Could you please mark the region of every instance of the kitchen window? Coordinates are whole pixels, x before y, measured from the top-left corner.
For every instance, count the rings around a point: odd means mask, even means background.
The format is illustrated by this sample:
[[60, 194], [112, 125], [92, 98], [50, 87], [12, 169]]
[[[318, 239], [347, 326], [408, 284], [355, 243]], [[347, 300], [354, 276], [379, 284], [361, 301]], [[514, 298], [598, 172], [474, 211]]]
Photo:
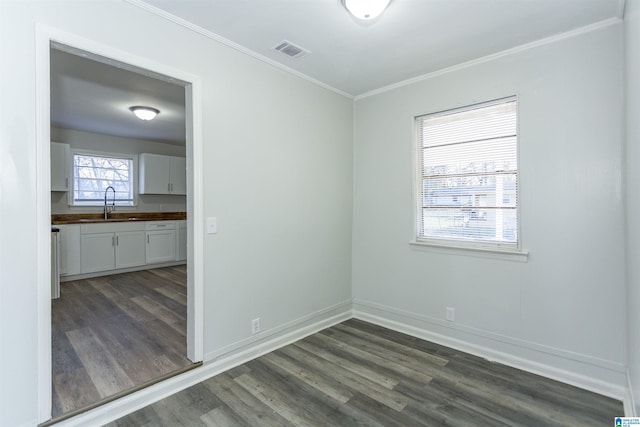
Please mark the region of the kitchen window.
[[[138, 156], [132, 155], [103, 154], [80, 152], [73, 152], [73, 160], [72, 199], [69, 203], [74, 206], [103, 206], [106, 189], [110, 186], [115, 189], [115, 206], [134, 206], [134, 179], [135, 173], [134, 166]], [[108, 200], [110, 204], [114, 193], [109, 191]]]
[[519, 251], [517, 102], [515, 96], [457, 109], [416, 117], [418, 157], [416, 243], [505, 251]]

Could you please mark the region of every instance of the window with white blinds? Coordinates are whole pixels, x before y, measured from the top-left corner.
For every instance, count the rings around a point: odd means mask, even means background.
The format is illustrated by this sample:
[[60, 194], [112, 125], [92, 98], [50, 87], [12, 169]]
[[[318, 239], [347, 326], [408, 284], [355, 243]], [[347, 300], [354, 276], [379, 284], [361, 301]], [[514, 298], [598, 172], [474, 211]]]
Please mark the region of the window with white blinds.
[[[134, 206], [134, 156], [124, 156], [78, 153], [73, 153], [73, 178], [72, 183], [73, 187], [71, 204], [75, 206], [102, 206], [104, 202], [105, 190], [110, 186], [115, 189], [115, 205], [120, 206]], [[114, 195], [109, 189], [108, 197], [109, 205]]]
[[419, 162], [417, 233], [417, 241], [479, 247], [497, 247], [516, 250], [519, 246], [518, 225], [518, 175], [516, 98], [512, 97], [458, 109], [416, 117]]

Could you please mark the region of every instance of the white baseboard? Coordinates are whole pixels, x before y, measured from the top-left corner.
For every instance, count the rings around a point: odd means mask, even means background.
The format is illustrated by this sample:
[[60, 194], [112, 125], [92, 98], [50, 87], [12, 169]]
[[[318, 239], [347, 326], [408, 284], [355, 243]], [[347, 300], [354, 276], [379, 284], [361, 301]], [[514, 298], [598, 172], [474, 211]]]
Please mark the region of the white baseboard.
[[216, 361], [207, 361], [200, 367], [171, 378], [119, 399], [56, 424], [57, 427], [100, 426], [115, 420], [173, 394], [251, 360], [353, 317], [352, 304], [348, 301], [318, 312], [313, 315], [303, 317], [271, 331], [269, 337], [258, 342], [254, 340], [243, 340], [244, 346], [240, 344], [228, 347], [225, 355], [219, 355]]
[[[378, 304], [369, 306], [361, 301], [347, 301], [295, 320], [279, 327], [265, 332], [259, 337], [251, 337], [206, 354], [204, 365], [92, 410], [56, 424], [61, 427], [98, 426], [108, 423], [209, 378], [329, 327], [354, 317], [390, 329], [523, 370], [623, 401], [625, 416], [636, 416], [633, 394], [626, 373], [626, 385], [621, 385], [538, 362], [471, 342], [448, 336], [429, 330], [427, 321], [415, 327], [415, 316], [403, 318], [397, 311], [392, 309], [385, 313]], [[612, 364], [604, 364], [602, 370], [610, 370]], [[532, 353], [540, 350], [532, 347]], [[575, 362], [582, 363], [582, 359]], [[519, 342], [520, 351], [522, 346]]]
[[[549, 350], [544, 356], [549, 359], [553, 359], [565, 366], [576, 366], [575, 370], [561, 368], [537, 361], [535, 357], [545, 351], [533, 343], [528, 349], [527, 344], [520, 341], [510, 343], [508, 338], [500, 336], [498, 340], [494, 340], [495, 348], [436, 332], [441, 325], [425, 317], [413, 314], [409, 315], [390, 308], [385, 308], [377, 304], [371, 304], [359, 300], [354, 302], [354, 317], [390, 329], [474, 355], [496, 362], [568, 384], [612, 398], [623, 401], [627, 390], [624, 384], [625, 367], [611, 362], [605, 362], [586, 356], [557, 350], [553, 351]], [[580, 373], [579, 369], [585, 366], [587, 361], [590, 370], [599, 372], [602, 377], [608, 376], [619, 377], [620, 382], [608, 381]], [[486, 333], [482, 338], [482, 342], [489, 343], [495, 338]], [[457, 335], [463, 335], [464, 327], [456, 326]], [[478, 331], [473, 330], [468, 336], [478, 335]], [[532, 357], [523, 357], [515, 354], [526, 354]]]
[[[252, 336], [205, 354], [204, 361], [212, 361], [227, 357], [228, 354], [233, 354], [242, 349], [247, 349], [252, 348], [257, 350], [256, 357], [264, 353], [258, 354], [263, 342], [271, 342], [278, 337], [282, 336], [286, 337], [290, 334], [306, 336], [317, 331], [317, 325], [325, 323], [322, 319], [332, 319], [336, 316], [341, 317], [345, 313], [351, 313], [348, 317], [344, 318], [340, 321], [346, 320], [352, 317], [352, 302], [349, 300], [304, 316], [269, 330], [264, 330], [260, 334]], [[328, 325], [332, 325], [340, 322], [329, 322]], [[306, 333], [307, 328], [313, 332]]]
[[72, 275], [61, 275], [60, 278], [61, 283], [70, 281], [81, 280], [98, 277], [106, 276], [123, 273], [133, 272], [152, 269], [181, 265], [185, 265], [186, 261], [174, 261], [152, 264], [148, 264], [132, 267], [88, 273], [84, 273]]
[[627, 370], [627, 384], [625, 396], [623, 401], [624, 413], [625, 417], [638, 417], [636, 409], [634, 396], [630, 376]]

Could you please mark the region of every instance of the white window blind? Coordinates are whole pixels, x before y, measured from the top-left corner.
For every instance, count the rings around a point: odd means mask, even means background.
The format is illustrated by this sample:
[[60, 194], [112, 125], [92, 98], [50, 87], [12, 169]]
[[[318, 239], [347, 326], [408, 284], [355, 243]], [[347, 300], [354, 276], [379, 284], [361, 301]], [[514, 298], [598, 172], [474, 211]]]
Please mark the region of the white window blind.
[[419, 171], [418, 196], [417, 240], [477, 246], [497, 246], [516, 249], [518, 245], [518, 175], [516, 97], [512, 97], [463, 108], [417, 117]]
[[[75, 153], [73, 157], [73, 205], [80, 206], [89, 206], [102, 205], [104, 201], [105, 191], [111, 185], [115, 190], [115, 204], [121, 206], [130, 206], [134, 205], [133, 164], [133, 158], [115, 157], [104, 155]], [[113, 193], [109, 189], [108, 198], [111, 204]]]

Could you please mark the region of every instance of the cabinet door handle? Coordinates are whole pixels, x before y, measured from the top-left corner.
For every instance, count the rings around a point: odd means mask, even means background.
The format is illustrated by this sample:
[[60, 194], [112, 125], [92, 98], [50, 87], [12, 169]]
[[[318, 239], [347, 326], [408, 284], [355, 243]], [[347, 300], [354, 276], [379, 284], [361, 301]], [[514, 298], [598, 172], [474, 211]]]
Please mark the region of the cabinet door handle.
[[151, 243], [150, 242], [150, 238], [148, 233], [147, 235], [147, 244]]
[[116, 246], [119, 245], [119, 236], [116, 236]]
[[168, 183], [168, 190], [170, 193], [171, 189], [171, 185], [172, 184]]
[[68, 190], [69, 184], [69, 179], [67, 178], [65, 178], [65, 188], [67, 188]]
[[173, 192], [173, 184], [172, 183], [170, 184], [171, 188], [171, 192]]
[[115, 246], [115, 238], [116, 237], [112, 236], [112, 246]]

